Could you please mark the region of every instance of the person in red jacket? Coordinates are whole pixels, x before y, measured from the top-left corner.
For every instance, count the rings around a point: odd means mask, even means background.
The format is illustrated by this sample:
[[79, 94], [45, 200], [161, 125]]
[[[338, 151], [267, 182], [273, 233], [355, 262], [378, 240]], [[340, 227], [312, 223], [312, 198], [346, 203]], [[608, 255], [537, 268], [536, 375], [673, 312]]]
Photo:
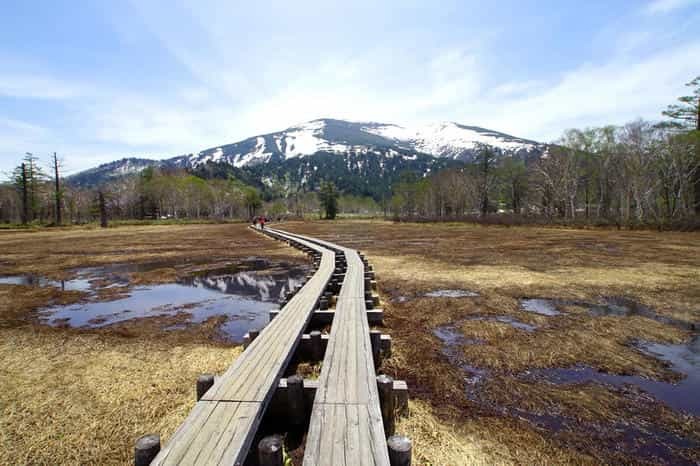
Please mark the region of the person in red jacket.
[[262, 231], [263, 230], [265, 226], [266, 220], [265, 216], [261, 216], [259, 220], [260, 226]]

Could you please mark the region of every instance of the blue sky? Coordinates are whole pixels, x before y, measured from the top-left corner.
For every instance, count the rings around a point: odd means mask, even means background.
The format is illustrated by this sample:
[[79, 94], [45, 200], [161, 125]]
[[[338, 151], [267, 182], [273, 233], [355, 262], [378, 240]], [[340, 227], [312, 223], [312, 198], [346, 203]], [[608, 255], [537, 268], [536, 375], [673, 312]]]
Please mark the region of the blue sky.
[[29, 151], [45, 159], [56, 150], [70, 173], [125, 156], [166, 157], [193, 152], [322, 117], [414, 124], [446, 120], [485, 127], [541, 141], [555, 140], [565, 128], [624, 123], [638, 117], [657, 119], [665, 105], [684, 93], [684, 84], [700, 73], [700, 0], [577, 1], [453, 0], [332, 1], [136, 0], [130, 1], [28, 0], [4, 2], [0, 19], [0, 172], [7, 172]]

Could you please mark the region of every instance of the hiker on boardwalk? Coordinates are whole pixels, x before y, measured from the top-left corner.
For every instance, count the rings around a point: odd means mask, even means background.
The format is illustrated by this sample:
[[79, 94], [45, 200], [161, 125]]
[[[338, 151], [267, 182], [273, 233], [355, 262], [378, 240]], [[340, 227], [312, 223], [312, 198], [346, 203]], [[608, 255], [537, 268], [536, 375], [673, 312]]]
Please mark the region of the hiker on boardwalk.
[[261, 230], [264, 230], [266, 220], [265, 216], [261, 216], [259, 219], [260, 227]]

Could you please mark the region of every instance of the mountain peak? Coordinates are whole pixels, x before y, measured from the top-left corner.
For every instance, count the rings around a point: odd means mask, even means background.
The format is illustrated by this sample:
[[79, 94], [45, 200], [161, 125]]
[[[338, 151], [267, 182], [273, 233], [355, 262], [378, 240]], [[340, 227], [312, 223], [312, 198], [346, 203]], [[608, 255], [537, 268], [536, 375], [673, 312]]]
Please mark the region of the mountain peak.
[[160, 165], [195, 169], [209, 163], [219, 163], [240, 169], [261, 166], [279, 166], [298, 159], [314, 156], [332, 157], [341, 155], [349, 165], [349, 158], [374, 157], [383, 160], [396, 158], [404, 160], [408, 163], [422, 157], [440, 160], [471, 162], [485, 145], [500, 156], [527, 159], [541, 156], [545, 149], [544, 144], [476, 126], [468, 126], [450, 121], [445, 121], [407, 127], [391, 123], [371, 122], [358, 122], [329, 118], [320, 118], [292, 126], [282, 131], [254, 136], [235, 143], [216, 146], [197, 153], [173, 158], [160, 162], [133, 159], [94, 169], [108, 174], [107, 178], [139, 171], [148, 166]]

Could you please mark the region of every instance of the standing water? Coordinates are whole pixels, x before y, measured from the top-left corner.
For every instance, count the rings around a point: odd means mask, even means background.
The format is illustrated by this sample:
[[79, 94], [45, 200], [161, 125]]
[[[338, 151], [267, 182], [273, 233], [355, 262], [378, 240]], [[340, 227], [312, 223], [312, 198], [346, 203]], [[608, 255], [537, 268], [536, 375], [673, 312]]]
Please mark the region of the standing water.
[[[204, 270], [185, 277], [174, 283], [124, 288], [129, 295], [120, 294], [116, 299], [105, 301], [96, 300], [95, 290], [89, 284], [105, 280], [112, 283], [104, 288], [129, 284], [122, 274], [114, 271], [123, 272], [124, 266], [116, 266], [104, 269], [86, 269], [79, 273], [80, 290], [92, 292], [91, 300], [74, 304], [49, 307], [40, 312], [40, 320], [49, 325], [88, 328], [97, 328], [134, 319], [181, 315], [187, 316], [186, 324], [199, 324], [212, 317], [222, 316], [226, 319], [219, 329], [227, 341], [240, 342], [247, 331], [253, 328], [261, 328], [267, 322], [270, 310], [277, 309], [287, 293], [303, 283], [304, 276], [308, 271], [307, 266], [272, 264], [266, 261], [256, 260], [215, 270]], [[50, 280], [37, 285], [58, 286]], [[90, 279], [85, 278], [86, 270], [90, 272]], [[19, 278], [13, 277], [15, 282], [20, 282]]]

